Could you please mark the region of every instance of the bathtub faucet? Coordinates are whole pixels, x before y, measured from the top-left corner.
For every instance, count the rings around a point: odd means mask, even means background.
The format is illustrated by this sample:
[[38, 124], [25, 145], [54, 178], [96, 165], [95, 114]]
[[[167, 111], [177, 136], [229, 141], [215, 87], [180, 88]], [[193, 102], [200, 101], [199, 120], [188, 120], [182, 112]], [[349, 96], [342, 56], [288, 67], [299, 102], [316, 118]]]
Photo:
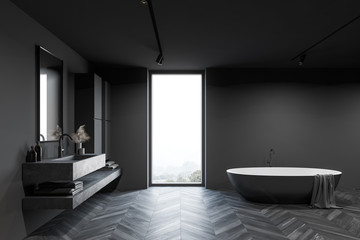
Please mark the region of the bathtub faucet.
[[268, 167], [272, 167], [271, 166], [272, 157], [275, 153], [274, 149], [270, 149], [269, 154], [269, 158], [267, 162], [268, 166]]

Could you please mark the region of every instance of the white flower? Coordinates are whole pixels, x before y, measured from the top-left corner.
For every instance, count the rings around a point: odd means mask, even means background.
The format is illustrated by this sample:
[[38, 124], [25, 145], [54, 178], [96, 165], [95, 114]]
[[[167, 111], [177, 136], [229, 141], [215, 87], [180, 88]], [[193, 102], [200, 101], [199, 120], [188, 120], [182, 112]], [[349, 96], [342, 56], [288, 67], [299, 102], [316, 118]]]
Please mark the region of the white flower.
[[74, 142], [77, 143], [82, 143], [87, 141], [91, 138], [90, 137], [86, 132], [85, 129], [85, 125], [81, 125], [76, 132], [77, 133], [72, 133], [71, 136]]
[[61, 137], [62, 133], [62, 128], [58, 125], [57, 124], [56, 128], [52, 134], [52, 135], [55, 139], [59, 139]]

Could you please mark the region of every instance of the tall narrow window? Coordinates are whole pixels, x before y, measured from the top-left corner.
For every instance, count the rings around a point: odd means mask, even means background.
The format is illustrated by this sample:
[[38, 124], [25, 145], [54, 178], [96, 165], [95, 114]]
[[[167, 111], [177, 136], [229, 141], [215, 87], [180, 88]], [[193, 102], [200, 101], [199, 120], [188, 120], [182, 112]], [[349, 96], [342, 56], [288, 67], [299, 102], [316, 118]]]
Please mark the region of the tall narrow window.
[[202, 97], [202, 74], [152, 74], [151, 79], [151, 184], [202, 184]]

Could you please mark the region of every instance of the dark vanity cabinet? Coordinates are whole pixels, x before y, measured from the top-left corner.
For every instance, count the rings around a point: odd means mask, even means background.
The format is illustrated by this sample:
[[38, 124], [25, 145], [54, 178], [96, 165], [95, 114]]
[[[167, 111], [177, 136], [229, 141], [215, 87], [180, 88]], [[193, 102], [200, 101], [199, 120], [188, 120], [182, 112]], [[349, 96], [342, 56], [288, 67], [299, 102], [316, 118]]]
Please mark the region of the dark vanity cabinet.
[[109, 82], [103, 81], [103, 132], [103, 140], [102, 144], [103, 152], [106, 153], [106, 157], [107, 159], [111, 159], [110, 135], [111, 133], [111, 114], [110, 110], [111, 90]]
[[98, 154], [103, 153], [102, 144], [102, 124], [103, 118], [102, 110], [103, 106], [102, 87], [103, 86], [102, 79], [96, 74], [87, 73], [85, 74], [75, 74], [75, 132], [81, 125], [85, 125], [85, 130], [89, 135], [91, 139], [87, 142], [83, 143], [86, 153], [93, 153]]
[[98, 154], [105, 153], [107, 161], [111, 157], [110, 140], [111, 127], [110, 100], [110, 84], [102, 79], [101, 77], [93, 73], [87, 73], [83, 74], [75, 74], [75, 131], [80, 125], [85, 125], [85, 129], [91, 138], [88, 142], [83, 143], [86, 153], [93, 153]]

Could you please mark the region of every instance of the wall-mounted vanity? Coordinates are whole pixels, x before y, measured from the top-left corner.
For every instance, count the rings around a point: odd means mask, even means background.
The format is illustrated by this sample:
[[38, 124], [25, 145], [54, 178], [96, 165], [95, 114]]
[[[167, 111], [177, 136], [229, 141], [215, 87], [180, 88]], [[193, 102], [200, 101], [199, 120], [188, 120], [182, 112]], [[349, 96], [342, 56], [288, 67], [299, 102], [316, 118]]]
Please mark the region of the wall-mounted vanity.
[[[23, 209], [73, 209], [97, 192], [111, 183], [117, 183], [122, 173], [120, 168], [110, 169], [105, 167], [106, 155], [102, 153], [102, 138], [100, 130], [100, 135], [93, 132], [91, 137], [96, 144], [97, 148], [88, 148], [89, 152], [94, 152], [97, 154], [74, 155], [57, 158], [47, 159], [37, 162], [27, 162], [22, 165], [22, 177], [25, 194], [23, 201]], [[43, 142], [53, 142], [52, 145], [57, 146], [58, 139], [62, 132], [56, 132], [56, 125], [62, 126], [63, 122], [63, 62], [58, 58], [42, 47], [36, 45], [36, 58], [37, 66], [36, 70], [37, 78], [37, 140]], [[83, 189], [75, 194], [60, 195], [48, 194], [41, 194], [33, 190], [37, 189], [39, 184], [53, 181], [81, 181], [83, 184]], [[93, 97], [100, 94], [103, 90], [97, 86], [94, 96], [94, 89], [84, 96], [85, 102], [81, 114], [88, 115], [84, 113], [85, 109], [89, 102], [89, 98], [93, 98], [93, 105], [98, 103], [100, 110], [102, 106], [102, 97], [101, 93], [99, 99]], [[103, 83], [99, 77], [97, 77], [95, 83], [101, 87]], [[101, 123], [98, 129], [102, 129], [101, 114], [95, 119]], [[94, 114], [89, 113], [92, 121]], [[89, 76], [87, 73], [79, 76]], [[82, 118], [80, 124], [84, 124]], [[88, 128], [92, 126], [90, 121]]]
[[[117, 169], [111, 170], [104, 168], [105, 164], [105, 154], [96, 155], [92, 154], [85, 154], [87, 155], [69, 156], [61, 158], [44, 160], [40, 162], [28, 163], [23, 163], [23, 184], [26, 196], [23, 200], [23, 209], [73, 209], [110, 183], [121, 175], [121, 169]], [[72, 196], [36, 196], [32, 195], [35, 186], [40, 183], [57, 180], [82, 181], [84, 186], [82, 191]]]

